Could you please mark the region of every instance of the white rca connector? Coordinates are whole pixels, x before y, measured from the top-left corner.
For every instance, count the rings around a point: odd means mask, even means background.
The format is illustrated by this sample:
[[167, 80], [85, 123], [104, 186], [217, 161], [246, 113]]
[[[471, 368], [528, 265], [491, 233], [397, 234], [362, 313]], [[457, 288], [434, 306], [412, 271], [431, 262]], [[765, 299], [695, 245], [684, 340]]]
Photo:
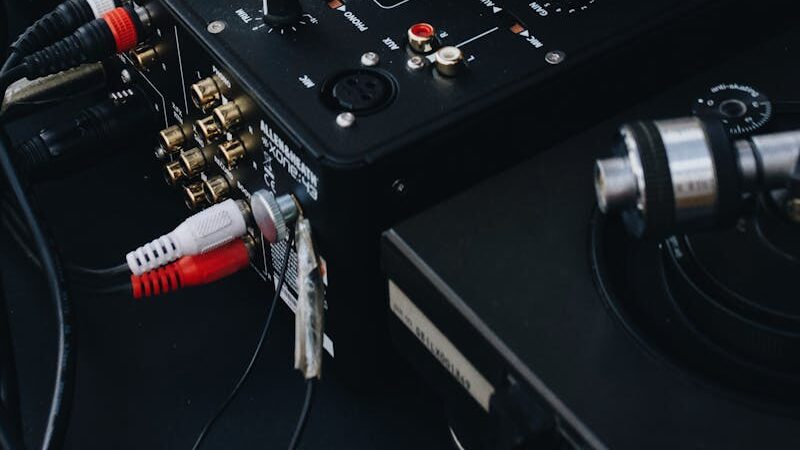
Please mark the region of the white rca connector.
[[85, 0], [91, 9], [96, 19], [102, 18], [106, 13], [114, 9], [118, 6], [115, 2], [115, 0]]
[[187, 219], [171, 232], [142, 246], [126, 255], [126, 261], [133, 275], [139, 275], [167, 264], [183, 256], [195, 255], [204, 253], [228, 243], [242, 236], [247, 232], [246, 213], [248, 209], [246, 204], [230, 199], [195, 214]]

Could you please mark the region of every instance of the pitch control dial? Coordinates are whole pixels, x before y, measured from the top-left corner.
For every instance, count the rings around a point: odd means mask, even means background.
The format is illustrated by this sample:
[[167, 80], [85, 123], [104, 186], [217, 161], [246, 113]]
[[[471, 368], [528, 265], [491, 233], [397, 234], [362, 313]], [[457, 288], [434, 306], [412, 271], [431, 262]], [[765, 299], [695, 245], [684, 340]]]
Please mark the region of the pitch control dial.
[[563, 0], [559, 1], [548, 1], [541, 4], [549, 13], [556, 14], [574, 14], [585, 10], [597, 2], [599, 0]]
[[721, 120], [731, 135], [736, 136], [751, 134], [766, 125], [772, 117], [773, 109], [771, 101], [763, 94], [751, 86], [732, 83], [734, 84], [720, 84], [713, 87], [695, 102], [693, 111], [696, 116], [715, 118]]

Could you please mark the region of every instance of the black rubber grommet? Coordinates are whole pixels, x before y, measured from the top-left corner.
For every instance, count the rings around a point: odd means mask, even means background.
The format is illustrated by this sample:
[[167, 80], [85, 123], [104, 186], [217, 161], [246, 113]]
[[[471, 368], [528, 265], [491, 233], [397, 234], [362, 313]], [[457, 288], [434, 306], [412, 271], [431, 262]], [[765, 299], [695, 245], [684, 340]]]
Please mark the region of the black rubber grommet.
[[715, 119], [703, 118], [702, 122], [708, 141], [714, 161], [717, 183], [717, 196], [716, 217], [713, 225], [720, 226], [728, 226], [734, 224], [740, 215], [742, 203], [742, 194], [741, 175], [737, 155], [734, 144], [722, 123]]
[[644, 218], [644, 225], [632, 230], [629, 219], [626, 219], [626, 224], [637, 237], [652, 238], [662, 238], [671, 231], [675, 224], [675, 200], [668, 160], [665, 147], [658, 130], [653, 122], [636, 122], [628, 125], [638, 146], [645, 182], [645, 191], [646, 210]]

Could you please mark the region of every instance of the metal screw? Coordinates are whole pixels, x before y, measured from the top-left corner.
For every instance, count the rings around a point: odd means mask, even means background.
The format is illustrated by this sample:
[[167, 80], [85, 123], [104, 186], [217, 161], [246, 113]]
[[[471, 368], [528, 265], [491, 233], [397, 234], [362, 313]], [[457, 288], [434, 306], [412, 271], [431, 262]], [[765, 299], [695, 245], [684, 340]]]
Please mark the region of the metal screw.
[[398, 179], [393, 182], [392, 187], [396, 194], [401, 195], [405, 194], [406, 189], [406, 185], [405, 184], [401, 179]]
[[373, 67], [379, 64], [380, 58], [378, 54], [374, 52], [365, 52], [361, 57], [361, 65], [368, 67]]
[[547, 53], [545, 57], [546, 62], [550, 64], [556, 65], [562, 63], [566, 58], [566, 54], [562, 51], [556, 50]]
[[208, 24], [207, 29], [207, 31], [213, 34], [217, 34], [222, 32], [226, 27], [226, 23], [225, 22], [220, 20], [216, 20]]
[[420, 56], [414, 56], [410, 58], [409, 58], [407, 62], [407, 67], [412, 70], [418, 70], [422, 69], [425, 65], [425, 58], [424, 58]]
[[796, 198], [788, 200], [787, 205], [787, 212], [788, 216], [791, 220], [795, 222], [800, 223], [800, 199]]
[[348, 128], [352, 126], [355, 122], [356, 118], [354, 114], [350, 112], [344, 112], [339, 114], [336, 118], [336, 123], [339, 127], [344, 128]]
[[120, 74], [120, 79], [123, 84], [127, 84], [131, 82], [132, 80], [132, 76], [128, 70], [127, 69], [123, 69]]

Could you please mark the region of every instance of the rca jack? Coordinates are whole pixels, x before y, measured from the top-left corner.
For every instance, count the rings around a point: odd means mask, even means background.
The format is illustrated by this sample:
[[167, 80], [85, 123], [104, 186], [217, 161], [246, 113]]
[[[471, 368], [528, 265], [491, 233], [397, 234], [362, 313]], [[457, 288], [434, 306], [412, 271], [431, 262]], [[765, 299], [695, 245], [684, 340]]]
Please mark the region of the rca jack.
[[226, 165], [229, 169], [235, 168], [239, 161], [247, 155], [247, 151], [243, 142], [237, 138], [233, 140], [224, 142], [217, 146], [219, 153], [225, 161]]
[[218, 175], [207, 179], [202, 183], [206, 201], [210, 204], [215, 204], [227, 198], [230, 190], [230, 184], [223, 176]]
[[237, 127], [243, 121], [243, 111], [235, 101], [214, 108], [212, 114], [218, 126], [225, 131], [229, 131]]
[[192, 178], [199, 176], [201, 172], [205, 169], [210, 158], [209, 151], [209, 147], [203, 148], [205, 149], [194, 148], [184, 151], [179, 155], [178, 160], [183, 171], [187, 177]]
[[436, 45], [435, 34], [435, 28], [431, 25], [427, 23], [416, 23], [409, 28], [407, 32], [408, 43], [410, 48], [415, 52], [427, 54], [434, 50]]
[[221, 103], [222, 97], [227, 91], [227, 87], [217, 76], [213, 76], [201, 80], [190, 86], [190, 94], [194, 105], [199, 109], [204, 112], [208, 111]]
[[160, 158], [164, 158], [169, 155], [175, 154], [181, 150], [189, 139], [189, 133], [192, 131], [185, 125], [174, 125], [160, 131], [158, 136], [159, 148], [157, 155]]
[[166, 182], [170, 185], [176, 185], [185, 179], [186, 175], [179, 161], [172, 161], [165, 164], [164, 169], [164, 175]]
[[208, 116], [195, 122], [195, 127], [206, 143], [210, 143], [219, 139], [223, 135], [222, 130], [215, 120], [213, 116]]
[[204, 190], [204, 186], [202, 182], [196, 182], [185, 185], [183, 189], [184, 191], [185, 203], [188, 208], [192, 210], [197, 209], [205, 203], [206, 199]]
[[133, 61], [136, 68], [142, 71], [148, 71], [150, 67], [158, 61], [159, 55], [155, 47], [149, 46], [143, 46], [129, 52], [130, 57]]

